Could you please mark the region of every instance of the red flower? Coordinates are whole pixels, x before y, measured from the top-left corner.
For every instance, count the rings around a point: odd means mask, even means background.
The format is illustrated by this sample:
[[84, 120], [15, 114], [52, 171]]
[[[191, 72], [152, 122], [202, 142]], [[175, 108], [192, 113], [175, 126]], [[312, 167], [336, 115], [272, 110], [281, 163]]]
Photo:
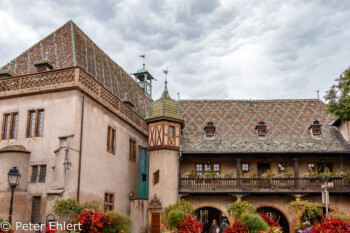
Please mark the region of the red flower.
[[238, 221], [236, 221], [232, 226], [227, 228], [227, 229], [224, 230], [224, 233], [248, 233], [248, 228], [247, 226], [242, 224]]
[[203, 229], [203, 227], [202, 223], [199, 222], [193, 218], [193, 216], [185, 214], [185, 219], [183, 222], [179, 222], [178, 225], [178, 233], [198, 233], [202, 231]]

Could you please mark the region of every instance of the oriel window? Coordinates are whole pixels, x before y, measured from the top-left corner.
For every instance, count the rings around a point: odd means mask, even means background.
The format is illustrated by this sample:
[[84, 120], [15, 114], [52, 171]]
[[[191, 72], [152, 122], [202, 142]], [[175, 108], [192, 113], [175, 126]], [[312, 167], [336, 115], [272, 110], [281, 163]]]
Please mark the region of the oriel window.
[[107, 139], [107, 151], [112, 152], [110, 153], [115, 153], [115, 140], [116, 142], [115, 137], [115, 129], [111, 128], [113, 127], [108, 126]]
[[8, 114], [4, 114], [3, 120], [2, 135], [2, 139], [4, 140], [11, 139], [15, 139], [17, 138], [18, 122], [18, 113], [6, 113]]
[[40, 109], [42, 110], [32, 110], [28, 112], [27, 134], [27, 137], [30, 138], [37, 137], [41, 137], [43, 136], [44, 118], [44, 110]]

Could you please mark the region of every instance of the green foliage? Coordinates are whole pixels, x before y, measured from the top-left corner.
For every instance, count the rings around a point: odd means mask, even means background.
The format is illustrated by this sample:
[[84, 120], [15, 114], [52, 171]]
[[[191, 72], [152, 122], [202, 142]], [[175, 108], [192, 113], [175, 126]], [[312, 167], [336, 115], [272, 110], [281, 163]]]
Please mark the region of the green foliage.
[[248, 226], [248, 229], [250, 233], [259, 233], [262, 231], [267, 231], [269, 227], [268, 225], [259, 215], [255, 214], [243, 214], [241, 217], [241, 223]]
[[317, 203], [310, 202], [306, 200], [294, 200], [296, 201], [291, 201], [289, 204], [289, 208], [296, 211], [300, 211], [301, 216], [303, 216], [303, 220], [305, 221], [309, 221], [317, 217], [321, 217], [323, 213], [322, 205]]
[[168, 225], [173, 229], [176, 229], [178, 225], [179, 222], [183, 222], [185, 220], [185, 216], [183, 211], [177, 210], [173, 210], [168, 213], [167, 220]]
[[132, 221], [130, 218], [130, 217], [124, 215], [118, 212], [114, 211], [110, 211], [105, 214], [109, 216], [110, 216], [112, 220], [111, 222], [111, 226], [103, 230], [103, 233], [110, 233], [119, 232], [123, 230], [126, 233], [131, 233], [132, 231]]
[[257, 212], [256, 208], [253, 205], [246, 201], [237, 201], [233, 203], [228, 207], [228, 211], [229, 215], [233, 216], [236, 220], [240, 219], [241, 215], [246, 213], [248, 214], [252, 214]]
[[182, 201], [177, 201], [177, 203], [170, 205], [164, 209], [163, 214], [164, 218], [162, 219], [167, 219], [168, 214], [170, 211], [177, 210], [181, 211], [189, 215], [194, 215], [194, 209], [191, 203], [186, 201], [182, 199], [180, 200]]
[[350, 67], [342, 73], [339, 78], [335, 80], [338, 83], [334, 85], [326, 92], [325, 98], [328, 103], [327, 107], [328, 107], [327, 111], [337, 116], [342, 122], [349, 121], [350, 119]]
[[331, 212], [327, 215], [326, 216], [327, 218], [334, 219], [340, 219], [345, 222], [349, 222], [350, 218], [350, 214], [343, 211], [343, 209], [336, 209], [335, 211]]
[[85, 203], [81, 203], [75, 200], [71, 199], [63, 199], [61, 200], [56, 200], [54, 203], [53, 208], [53, 212], [57, 215], [62, 218], [65, 218], [71, 221], [76, 219], [78, 214], [79, 214], [85, 210], [83, 209], [90, 209], [95, 211], [96, 213], [99, 209], [100, 202], [94, 201]]

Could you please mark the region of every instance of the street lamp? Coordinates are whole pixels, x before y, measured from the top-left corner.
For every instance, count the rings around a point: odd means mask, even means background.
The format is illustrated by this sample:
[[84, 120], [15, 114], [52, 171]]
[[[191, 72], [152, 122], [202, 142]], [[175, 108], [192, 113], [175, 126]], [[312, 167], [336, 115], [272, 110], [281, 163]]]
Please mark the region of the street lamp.
[[65, 151], [66, 152], [65, 155], [65, 160], [63, 164], [65, 169], [66, 170], [70, 170], [70, 169], [72, 165], [72, 164], [69, 159], [68, 156], [69, 150], [67, 147]]
[[8, 180], [11, 187], [11, 199], [10, 204], [9, 217], [9, 221], [10, 225], [12, 221], [13, 203], [14, 193], [16, 187], [19, 183], [20, 178], [21, 176], [19, 171], [16, 166], [9, 170], [8, 176]]

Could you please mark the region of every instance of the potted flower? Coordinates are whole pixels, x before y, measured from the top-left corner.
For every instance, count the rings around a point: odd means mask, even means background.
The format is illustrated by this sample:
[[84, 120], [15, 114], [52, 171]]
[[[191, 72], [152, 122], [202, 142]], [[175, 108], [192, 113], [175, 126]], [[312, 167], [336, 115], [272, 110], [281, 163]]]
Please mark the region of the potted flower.
[[350, 179], [350, 171], [349, 173], [345, 167], [344, 169], [337, 174], [337, 177], [341, 177], [342, 178], [348, 180]]
[[334, 175], [332, 172], [330, 172], [329, 168], [326, 168], [324, 172], [325, 173], [321, 173], [320, 176], [323, 180], [328, 181], [332, 179]]
[[271, 181], [271, 177], [272, 179], [275, 175], [275, 173], [274, 173], [269, 170], [266, 171], [266, 172], [262, 174], [262, 178], [266, 179], [267, 181]]
[[213, 179], [217, 176], [216, 172], [211, 171], [205, 174], [206, 180], [206, 182], [210, 183], [212, 179]]
[[184, 175], [191, 179], [196, 179], [198, 177], [198, 173], [193, 170], [190, 170], [192, 171], [185, 174], [187, 175]]
[[231, 169], [229, 172], [224, 175], [224, 178], [232, 178], [233, 177], [233, 173]]

